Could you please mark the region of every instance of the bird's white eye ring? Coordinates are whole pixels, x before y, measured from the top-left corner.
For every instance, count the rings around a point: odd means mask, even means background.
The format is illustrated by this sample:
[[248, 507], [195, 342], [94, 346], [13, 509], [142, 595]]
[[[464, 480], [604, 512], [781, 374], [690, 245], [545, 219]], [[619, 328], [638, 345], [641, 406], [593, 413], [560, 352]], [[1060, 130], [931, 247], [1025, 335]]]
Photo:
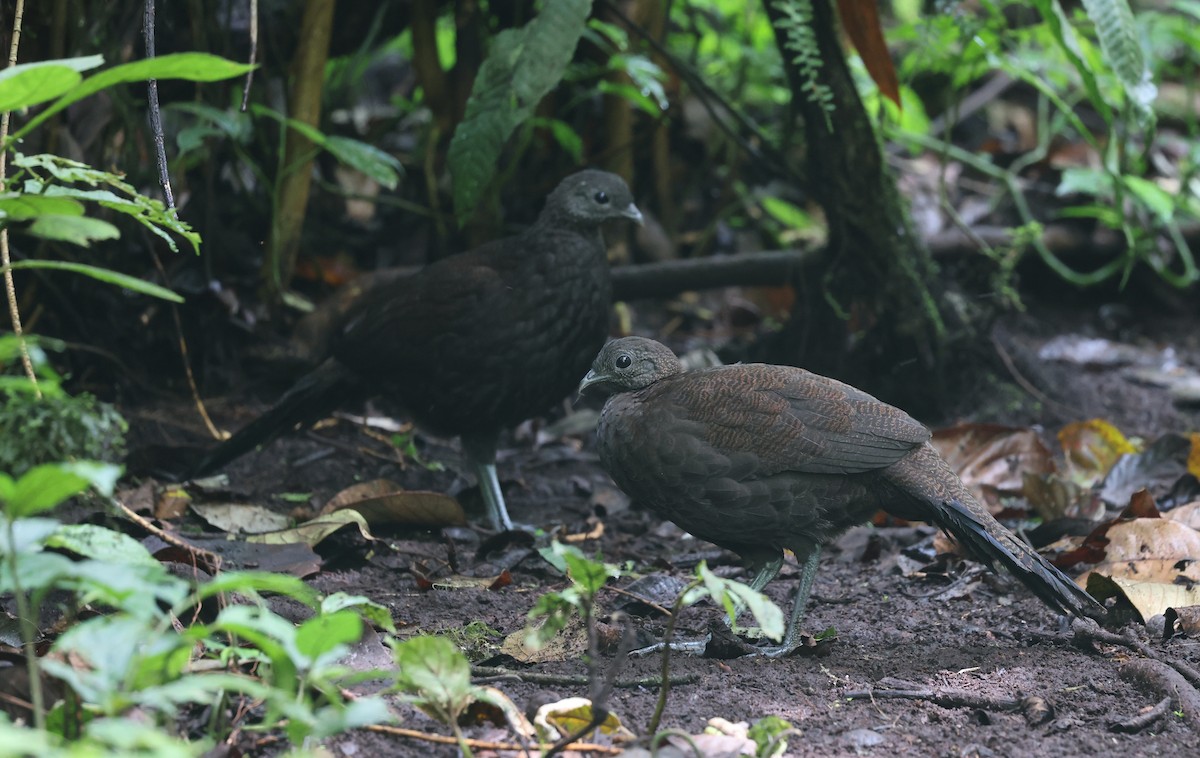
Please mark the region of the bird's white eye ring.
[[632, 359], [630, 355], [626, 354], [620, 354], [615, 361], [615, 366], [619, 369], [625, 369], [632, 365]]

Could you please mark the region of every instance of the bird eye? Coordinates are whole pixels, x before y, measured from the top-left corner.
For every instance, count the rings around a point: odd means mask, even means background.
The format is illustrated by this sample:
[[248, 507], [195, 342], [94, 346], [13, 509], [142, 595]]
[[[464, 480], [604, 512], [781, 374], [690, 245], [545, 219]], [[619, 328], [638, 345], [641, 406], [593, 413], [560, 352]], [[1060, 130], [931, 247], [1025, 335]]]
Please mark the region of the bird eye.
[[606, 192], [602, 190], [598, 190], [594, 195], [594, 200], [598, 203], [602, 205], [609, 203], [610, 199]]
[[616, 358], [615, 364], [618, 369], [625, 369], [631, 366], [632, 362], [632, 358], [627, 354], [621, 354]]

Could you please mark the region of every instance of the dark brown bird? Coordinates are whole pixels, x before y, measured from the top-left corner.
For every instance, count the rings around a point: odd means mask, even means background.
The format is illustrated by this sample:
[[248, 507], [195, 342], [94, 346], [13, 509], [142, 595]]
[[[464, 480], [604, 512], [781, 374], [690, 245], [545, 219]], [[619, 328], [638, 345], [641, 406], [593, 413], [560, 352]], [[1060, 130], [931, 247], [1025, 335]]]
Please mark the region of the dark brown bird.
[[296, 383], [271, 409], [212, 451], [196, 468], [192, 475], [206, 474], [301, 423], [314, 420], [357, 397], [387, 393], [399, 398], [420, 428], [439, 436], [460, 436], [465, 454], [475, 468], [494, 528], [512, 528], [494, 467], [499, 432], [551, 406], [569, 394], [607, 336], [612, 289], [601, 227], [609, 219], [643, 220], [623, 179], [607, 172], [586, 170], [565, 178], [551, 194], [536, 223], [520, 234], [488, 243], [469, 252], [441, 259], [409, 277], [367, 291], [349, 311], [341, 329], [332, 337], [331, 357]]
[[792, 550], [803, 569], [783, 646], [769, 650], [772, 655], [792, 650], [823, 546], [881, 509], [902, 518], [932, 522], [944, 529], [976, 557], [990, 564], [998, 561], [1056, 612], [1101, 618], [1104, 609], [1070, 579], [994, 519], [929, 444], [930, 432], [906, 413], [844, 383], [797, 368], [762, 364], [732, 365], [684, 373], [676, 356], [666, 346], [646, 338], [630, 337], [612, 341], [602, 349], [578, 389], [609, 393], [597, 430], [600, 460], [619, 486], [635, 500], [694, 535], [738, 553], [755, 573], [751, 586], [760, 591], [780, 571], [784, 549]]

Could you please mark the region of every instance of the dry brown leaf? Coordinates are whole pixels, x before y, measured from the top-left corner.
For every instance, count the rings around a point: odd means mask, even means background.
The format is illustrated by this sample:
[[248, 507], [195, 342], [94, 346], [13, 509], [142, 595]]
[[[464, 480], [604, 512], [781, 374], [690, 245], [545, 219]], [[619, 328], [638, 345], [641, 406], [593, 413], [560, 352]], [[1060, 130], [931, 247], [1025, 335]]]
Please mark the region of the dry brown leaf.
[[1189, 436], [1191, 444], [1187, 461], [1187, 470], [1191, 475], [1200, 479], [1200, 432], [1192, 432]]
[[990, 424], [965, 424], [934, 432], [931, 442], [977, 497], [993, 511], [999, 510], [1001, 497], [1018, 495], [1023, 492], [1025, 476], [1046, 476], [1055, 470], [1055, 465], [1051, 454], [1033, 429]]
[[[592, 722], [593, 715], [592, 700], [580, 697], [573, 697], [542, 705], [537, 710], [533, 723], [544, 741], [553, 742], [561, 739], [564, 734], [574, 734]], [[625, 739], [632, 739], [636, 736], [622, 725], [618, 717], [614, 713], [609, 713], [605, 719], [597, 728], [604, 734], [617, 735]]]
[[1200, 500], [1177, 507], [1161, 515], [1167, 519], [1186, 525], [1193, 529], [1200, 530]]
[[[542, 663], [578, 659], [587, 649], [587, 636], [581, 622], [576, 618], [568, 622], [567, 626], [542, 646], [535, 648], [529, 642], [530, 635], [526, 629], [522, 628], [508, 635], [500, 645], [500, 653], [508, 655], [522, 663]], [[545, 623], [542, 618], [537, 624]]]
[[[1115, 578], [1172, 584], [1179, 578], [1186, 582], [1200, 582], [1200, 533], [1180, 523], [1162, 518], [1139, 518], [1111, 524], [1105, 534], [1107, 542], [1104, 559], [1089, 572]], [[1081, 584], [1086, 583], [1086, 578], [1081, 578]]]
[[291, 528], [247, 537], [245, 542], [267, 544], [278, 544], [301, 543], [314, 546], [341, 528], [348, 526], [355, 526], [366, 540], [374, 540], [366, 521], [362, 515], [353, 510], [345, 509], [320, 516]]
[[242, 504], [223, 503], [219, 504], [201, 504], [191, 503], [191, 509], [210, 525], [225, 532], [234, 533], [258, 534], [285, 529], [289, 526], [290, 521], [287, 515], [274, 512], [261, 506]]
[[869, 74], [882, 94], [897, 105], [901, 106], [897, 76], [883, 32], [876, 0], [837, 0], [842, 27], [858, 52]]
[[360, 513], [371, 525], [392, 524], [435, 527], [466, 524], [466, 517], [459, 503], [453, 498], [443, 493], [427, 491], [405, 490], [394, 482], [384, 479], [377, 479], [348, 487], [337, 494], [322, 508], [321, 513], [326, 515], [346, 508]]
[[1137, 448], [1114, 426], [1100, 419], [1093, 419], [1085, 422], [1075, 422], [1067, 425], [1059, 432], [1058, 436], [1072, 475], [1072, 479], [1083, 486], [1088, 487], [1103, 478], [1122, 455], [1138, 452]]
[[154, 508], [154, 518], [161, 520], [169, 520], [181, 517], [186, 511], [191, 501], [190, 495], [180, 485], [172, 485], [165, 488], [160, 494]]
[[1192, 587], [1158, 581], [1142, 581], [1116, 576], [1108, 576], [1095, 573], [1089, 575], [1086, 585], [1088, 592], [1094, 596], [1101, 599], [1118, 595], [1125, 597], [1141, 617], [1144, 622], [1157, 615], [1166, 613], [1168, 609], [1200, 604], [1200, 587]]

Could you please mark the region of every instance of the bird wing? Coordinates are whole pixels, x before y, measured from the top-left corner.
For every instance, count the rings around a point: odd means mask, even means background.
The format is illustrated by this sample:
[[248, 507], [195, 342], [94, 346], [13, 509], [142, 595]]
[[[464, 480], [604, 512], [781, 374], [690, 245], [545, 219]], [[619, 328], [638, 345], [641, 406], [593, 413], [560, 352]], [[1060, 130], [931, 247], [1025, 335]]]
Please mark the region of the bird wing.
[[[434, 354], [443, 365], [470, 359], [470, 354], [478, 348], [481, 314], [487, 314], [493, 324], [511, 323], [511, 288], [496, 260], [488, 260], [486, 247], [460, 256], [461, 260], [447, 259], [443, 265], [426, 268], [412, 276], [372, 290], [347, 318], [333, 349], [337, 357], [358, 372], [383, 379], [400, 371], [411, 371]], [[476, 347], [460, 345], [469, 342]]]
[[930, 439], [929, 430], [904, 412], [846, 384], [797, 368], [747, 363], [680, 375], [669, 392], [672, 398], [692, 420], [700, 421], [710, 444], [728, 456], [752, 455], [758, 475], [784, 472], [847, 474], [868, 472], [890, 466]]

